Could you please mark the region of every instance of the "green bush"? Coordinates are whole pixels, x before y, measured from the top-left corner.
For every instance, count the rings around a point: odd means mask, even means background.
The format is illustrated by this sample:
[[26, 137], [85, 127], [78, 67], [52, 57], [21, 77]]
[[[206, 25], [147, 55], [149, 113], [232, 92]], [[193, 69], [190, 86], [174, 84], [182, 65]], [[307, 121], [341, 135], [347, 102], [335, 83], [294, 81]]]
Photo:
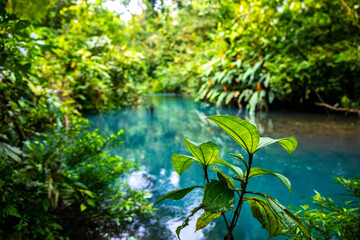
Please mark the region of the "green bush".
[[[140, 216], [145, 215], [151, 211], [146, 199], [147, 192], [132, 191], [124, 180], [125, 174], [137, 168], [135, 163], [106, 153], [107, 149], [119, 146], [122, 132], [105, 137], [97, 133], [88, 131], [88, 125], [79, 112], [83, 103], [85, 109], [103, 110], [120, 106], [127, 98], [125, 94], [111, 106], [103, 102], [84, 98], [85, 102], [80, 102], [71, 94], [77, 88], [67, 84], [69, 79], [63, 76], [71, 77], [70, 71], [61, 72], [71, 60], [66, 61], [65, 46], [69, 46], [71, 42], [54, 47], [42, 43], [35, 37], [31, 36], [35, 29], [28, 20], [23, 20], [5, 10], [5, 2], [0, 0], [0, 122], [0, 239], [65, 239], [69, 237], [75, 239], [95, 238], [106, 231], [108, 225], [120, 230]], [[104, 69], [98, 65], [103, 62], [97, 58], [89, 64], [84, 64], [88, 61], [85, 57], [79, 69], [85, 68], [88, 78], [92, 77], [96, 84], [107, 87], [108, 83], [102, 78], [98, 78], [98, 74], [108, 73], [114, 65]], [[131, 60], [119, 63], [114, 60], [113, 64], [126, 66], [120, 69], [133, 69]], [[46, 71], [46, 67], [54, 63], [55, 70]], [[105, 93], [105, 99], [116, 98]], [[123, 86], [119, 85], [117, 90], [121, 91]], [[84, 92], [94, 93], [85, 89]], [[92, 86], [95, 90], [103, 91]], [[112, 79], [111, 75], [107, 80]], [[49, 61], [54, 58], [54, 62]]]
[[125, 173], [135, 169], [134, 163], [117, 156], [112, 156], [104, 152], [106, 148], [118, 146], [121, 142], [119, 138], [123, 131], [104, 138], [96, 132], [86, 132], [86, 125], [79, 120], [77, 124], [71, 126], [69, 130], [59, 130], [52, 134], [38, 133], [29, 140], [25, 141], [23, 150], [19, 157], [14, 157], [10, 154], [3, 154], [0, 167], [1, 179], [0, 186], [0, 235], [7, 239], [17, 239], [21, 238], [36, 239], [53, 239], [67, 236], [71, 237], [81, 232], [85, 235], [88, 231], [87, 227], [96, 225], [101, 230], [109, 222], [132, 222], [136, 218], [150, 209], [145, 198], [146, 193], [133, 191], [121, 180]]
[[[346, 108], [359, 108], [360, 88], [358, 78], [360, 68], [359, 41], [360, 25], [358, 16], [360, 8], [357, 1], [334, 1], [299, 0], [295, 1], [252, 1], [242, 2], [240, 7], [235, 6], [239, 3], [232, 1], [221, 1], [218, 8], [220, 17], [216, 35], [212, 38], [218, 51], [204, 67], [204, 71], [200, 76], [203, 84], [198, 93], [198, 98], [214, 102], [218, 105], [238, 102], [253, 112], [256, 107], [264, 109], [275, 100], [289, 103], [293, 105], [304, 105], [313, 106], [315, 102], [323, 102]], [[345, 104], [343, 98], [348, 100]]]
[[301, 206], [301, 208], [297, 208], [297, 214], [307, 222], [309, 230], [311, 230], [315, 239], [341, 239], [348, 240], [359, 239], [360, 233], [360, 182], [358, 178], [352, 179], [346, 179], [342, 177], [340, 178], [336, 178], [336, 181], [344, 187], [350, 194], [350, 201], [346, 201], [342, 207], [336, 204], [332, 198], [323, 196], [319, 193], [315, 191], [316, 194], [312, 197], [311, 204], [318, 208], [312, 208], [307, 205]]

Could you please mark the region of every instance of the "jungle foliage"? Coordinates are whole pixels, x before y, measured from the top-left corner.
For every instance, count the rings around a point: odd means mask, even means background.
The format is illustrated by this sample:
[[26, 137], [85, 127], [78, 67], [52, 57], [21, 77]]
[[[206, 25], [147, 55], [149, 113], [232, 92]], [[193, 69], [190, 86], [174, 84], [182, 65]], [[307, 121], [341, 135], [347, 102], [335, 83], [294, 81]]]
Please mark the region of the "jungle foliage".
[[[359, 112], [360, 99], [359, 72], [360, 22], [359, 18], [360, 6], [356, 0], [326, 0], [322, 1], [308, 0], [280, 1], [276, 0], [250, 1], [172, 1], [171, 4], [163, 1], [143, 1], [143, 11], [141, 15], [135, 15], [127, 22], [121, 20], [119, 16], [102, 6], [105, 1], [42, 0], [38, 1], [7, 0], [7, 9], [32, 22], [32, 42], [43, 42], [41, 57], [32, 60], [37, 63], [36, 72], [48, 81], [46, 88], [58, 91], [64, 101], [73, 101], [77, 109], [88, 111], [101, 111], [137, 103], [143, 92], [166, 92], [189, 93], [199, 100], [209, 101], [219, 105], [234, 104], [252, 111], [257, 109], [266, 110], [269, 106], [282, 104], [288, 107], [307, 107], [314, 108], [314, 103], [334, 110]], [[119, 1], [126, 7], [129, 1]]]
[[[63, 103], [68, 101], [76, 110], [89, 112], [115, 109], [136, 103], [144, 91], [143, 84], [147, 76], [146, 67], [142, 54], [133, 49], [128, 42], [130, 41], [125, 24], [119, 17], [103, 8], [100, 3], [60, 1], [52, 1], [53, 5], [44, 13], [33, 9], [37, 15], [33, 18], [26, 12], [22, 11], [23, 18], [28, 20], [21, 20], [18, 26], [11, 30], [9, 26], [3, 36], [4, 54], [2, 54], [2, 63], [7, 64], [7, 57], [14, 57], [5, 52], [13, 48], [19, 48], [11, 53], [17, 53], [19, 59], [23, 62], [22, 65], [29, 68], [31, 83], [36, 88], [55, 93]], [[7, 12], [20, 12], [19, 8], [23, 10], [21, 1], [7, 1]], [[17, 31], [22, 31], [21, 39], [13, 39], [13, 34], [20, 35]], [[25, 61], [29, 62], [25, 65]]]
[[163, 6], [163, 10], [156, 13], [152, 21], [145, 13], [145, 24], [156, 27], [145, 42], [153, 44], [144, 49], [156, 67], [149, 75], [153, 77], [156, 86], [155, 91], [190, 91], [199, 99], [222, 105], [234, 103], [251, 111], [258, 109], [267, 109], [270, 104], [285, 103], [293, 107], [305, 106], [312, 107], [317, 103], [324, 106], [328, 104], [338, 110], [359, 109], [360, 100], [359, 71], [360, 24], [359, 17], [360, 6], [357, 1], [329, 0], [320, 1], [312, 0], [278, 1], [225, 1], [178, 1], [176, 6]]
[[[89, 5], [73, 9], [72, 15], [65, 20], [62, 13], [58, 17], [67, 28], [56, 28], [34, 27], [29, 20], [22, 19], [8, 11], [5, 1], [0, 1], [0, 118], [1, 122], [0, 137], [0, 239], [87, 239], [106, 232], [107, 226], [113, 225], [120, 229], [124, 228], [135, 219], [151, 211], [146, 198], [147, 193], [139, 191], [132, 191], [123, 179], [125, 173], [136, 169], [136, 164], [117, 156], [110, 155], [107, 151], [121, 144], [122, 131], [108, 136], [103, 136], [94, 131], [89, 131], [87, 120], [81, 117], [80, 110], [101, 110], [118, 107], [131, 101], [131, 90], [137, 87], [129, 82], [129, 97], [116, 97], [116, 101], [108, 103], [102, 100], [101, 95], [93, 96], [98, 92], [107, 98], [115, 97], [121, 81], [117, 81], [117, 74], [130, 74], [141, 69], [132, 56], [111, 54], [111, 47], [104, 58], [111, 62], [113, 57], [123, 57], [124, 61], [118, 62], [114, 70], [112, 65], [103, 65], [102, 56], [92, 56], [89, 50], [81, 49], [89, 44], [85, 42], [89, 39], [94, 40], [93, 52], [98, 45], [96, 35], [91, 38], [88, 34], [94, 34], [91, 29], [86, 30], [80, 27], [78, 32], [70, 34], [73, 41], [63, 39], [64, 30], [72, 26], [76, 28], [76, 13], [94, 17], [96, 8]], [[85, 89], [88, 95], [83, 96], [77, 93], [78, 89]], [[86, 75], [92, 82], [81, 80]], [[109, 13], [99, 10], [99, 16]]]

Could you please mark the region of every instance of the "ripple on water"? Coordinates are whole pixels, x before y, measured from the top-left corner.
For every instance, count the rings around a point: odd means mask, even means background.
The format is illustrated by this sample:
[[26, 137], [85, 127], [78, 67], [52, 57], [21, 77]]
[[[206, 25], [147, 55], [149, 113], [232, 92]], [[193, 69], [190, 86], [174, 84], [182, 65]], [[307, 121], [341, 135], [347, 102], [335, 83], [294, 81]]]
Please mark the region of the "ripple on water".
[[151, 191], [154, 189], [155, 189], [154, 181], [155, 177], [149, 174], [147, 171], [141, 170], [142, 171], [138, 171], [132, 172], [128, 178], [128, 185], [134, 190], [147, 190]]

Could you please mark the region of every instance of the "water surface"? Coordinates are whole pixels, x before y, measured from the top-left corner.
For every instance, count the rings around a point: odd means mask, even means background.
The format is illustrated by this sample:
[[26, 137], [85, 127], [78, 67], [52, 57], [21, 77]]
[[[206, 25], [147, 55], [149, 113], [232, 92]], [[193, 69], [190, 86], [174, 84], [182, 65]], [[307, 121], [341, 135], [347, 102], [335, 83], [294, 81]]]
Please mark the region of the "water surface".
[[[295, 136], [299, 143], [296, 151], [290, 155], [279, 145], [275, 144], [258, 151], [254, 158], [253, 166], [266, 168], [274, 172], [278, 172], [288, 177], [292, 184], [293, 193], [290, 195], [287, 189], [279, 180], [272, 176], [262, 176], [251, 180], [248, 189], [266, 193], [277, 199], [285, 205], [293, 205], [298, 206], [308, 203], [309, 199], [303, 197], [313, 195], [315, 190], [340, 202], [344, 199], [342, 187], [334, 184], [333, 176], [353, 177], [359, 174], [360, 166], [359, 162], [360, 158], [360, 123], [357, 118], [309, 114], [282, 113], [278, 112], [261, 113], [251, 116], [242, 113], [237, 109], [211, 107], [205, 104], [194, 102], [191, 98], [173, 95], [149, 96], [145, 105], [135, 109], [120, 110], [103, 114], [88, 116], [92, 127], [100, 129], [102, 133], [111, 133], [123, 128], [126, 132], [123, 146], [117, 149], [115, 153], [140, 164], [141, 170], [128, 176], [128, 183], [135, 189], [146, 189], [153, 194], [152, 203], [161, 195], [173, 190], [203, 183], [202, 169], [195, 163], [180, 177], [172, 168], [171, 157], [174, 153], [190, 155], [183, 143], [184, 137], [195, 142], [214, 141], [220, 148], [220, 156], [232, 164], [241, 166], [240, 162], [233, 158], [229, 153], [241, 153], [245, 156], [245, 152], [227, 135], [218, 127], [208, 122], [205, 117], [210, 115], [227, 114], [235, 115], [252, 122], [258, 127], [261, 136], [267, 136], [277, 138], [291, 136]], [[157, 206], [158, 210], [153, 218], [133, 226], [133, 231], [129, 235], [134, 235], [139, 239], [176, 239], [175, 230], [182, 222], [193, 208], [199, 205], [202, 199], [201, 191], [194, 191], [180, 201], [166, 200]], [[182, 239], [190, 240], [203, 239], [222, 239], [225, 233], [225, 226], [222, 218], [217, 219], [214, 223], [202, 230], [195, 232], [196, 217], [201, 216], [201, 211], [192, 218], [189, 226], [181, 232]], [[257, 221], [252, 219], [249, 207], [245, 204], [235, 233], [236, 239], [267, 239], [268, 235], [261, 227]], [[149, 111], [149, 105], [153, 105], [153, 112]]]

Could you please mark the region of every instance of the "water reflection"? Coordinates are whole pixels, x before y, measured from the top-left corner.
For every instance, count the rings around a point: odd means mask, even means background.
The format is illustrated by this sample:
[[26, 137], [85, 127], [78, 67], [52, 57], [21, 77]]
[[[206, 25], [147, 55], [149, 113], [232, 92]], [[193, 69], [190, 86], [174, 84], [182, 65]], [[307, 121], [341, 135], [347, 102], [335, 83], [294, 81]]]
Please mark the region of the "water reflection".
[[151, 191], [155, 189], [154, 182], [155, 177], [147, 173], [146, 171], [142, 170], [140, 171], [139, 171], [131, 173], [129, 177], [128, 178], [128, 183], [130, 187], [134, 190], [143, 190], [147, 189], [147, 190]]
[[[271, 137], [295, 136], [299, 142], [298, 148], [292, 155], [288, 155], [280, 146], [267, 147], [259, 151], [254, 160], [254, 166], [266, 168], [275, 172], [280, 172], [289, 178], [292, 183], [293, 191], [291, 198], [286, 188], [276, 179], [271, 176], [266, 176], [251, 180], [249, 187], [256, 191], [265, 192], [277, 198], [286, 205], [290, 204], [297, 205], [303, 204], [307, 201], [301, 196], [312, 195], [314, 188], [325, 195], [333, 196], [342, 192], [342, 188], [332, 183], [332, 176], [341, 176], [352, 177], [359, 173], [360, 122], [355, 118], [348, 118], [310, 114], [278, 113], [262, 113], [250, 116], [240, 112], [236, 109], [210, 107], [206, 104], [196, 103], [189, 98], [174, 96], [152, 96], [146, 102], [154, 107], [151, 114], [145, 107], [135, 109], [121, 110], [100, 115], [88, 116], [93, 128], [99, 128], [104, 133], [114, 132], [118, 129], [126, 129], [123, 146], [113, 152], [131, 160], [135, 160], [141, 164], [141, 171], [129, 175], [128, 181], [133, 189], [147, 189], [153, 193], [153, 202], [161, 195], [173, 190], [203, 183], [202, 172], [197, 164], [193, 164], [180, 178], [173, 170], [170, 157], [174, 153], [189, 155], [183, 144], [183, 139], [187, 138], [195, 142], [212, 141], [219, 145], [221, 152], [221, 156], [231, 163], [240, 165], [229, 153], [245, 153], [236, 143], [217, 127], [207, 121], [205, 116], [220, 114], [227, 114], [236, 115], [253, 123], [258, 127], [260, 134]], [[201, 191], [194, 191], [181, 201], [166, 200], [158, 205], [158, 210], [152, 219], [143, 220], [131, 226], [132, 234], [141, 239], [176, 239], [175, 230], [182, 222], [193, 208], [201, 202]], [[222, 239], [224, 232], [224, 224], [222, 219], [215, 221], [213, 225], [195, 233], [196, 215], [190, 222], [189, 226], [182, 231], [182, 239]], [[255, 220], [247, 220], [251, 216], [250, 209], [246, 206], [241, 216], [238, 228], [235, 233], [239, 239], [267, 239], [267, 234]]]

